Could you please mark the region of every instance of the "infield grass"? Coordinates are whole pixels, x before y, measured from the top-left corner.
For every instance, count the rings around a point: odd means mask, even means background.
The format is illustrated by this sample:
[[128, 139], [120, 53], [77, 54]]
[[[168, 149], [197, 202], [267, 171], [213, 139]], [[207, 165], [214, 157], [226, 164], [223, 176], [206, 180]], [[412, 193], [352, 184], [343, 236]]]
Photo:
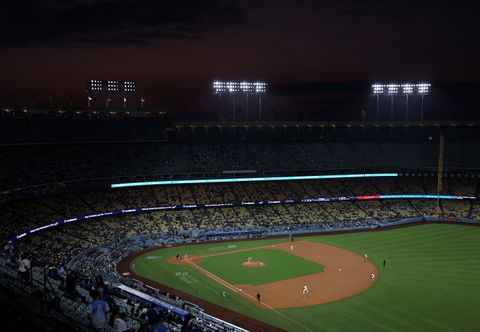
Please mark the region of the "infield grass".
[[[290, 331], [446, 331], [478, 331], [480, 326], [480, 233], [480, 227], [431, 224], [384, 231], [308, 237], [302, 237], [302, 240], [324, 243], [343, 248], [362, 254], [367, 251], [370, 260], [377, 265], [379, 272], [377, 284], [366, 291], [350, 298], [322, 305], [273, 311], [265, 309], [261, 310], [255, 305], [229, 291], [224, 299], [220, 294], [224, 288], [216, 282], [187, 266], [167, 264], [166, 259], [176, 254], [203, 255], [214, 252], [224, 252], [246, 248], [251, 248], [287, 241], [283, 239], [197, 245], [166, 249], [140, 256], [133, 261], [135, 272], [151, 279], [244, 314]], [[381, 263], [387, 259], [387, 265], [384, 270]], [[159, 257], [146, 259], [149, 255]]]
[[[319, 264], [280, 250], [259, 248], [251, 250], [208, 257], [199, 262], [198, 265], [232, 284], [243, 284], [258, 285], [302, 276], [322, 272], [324, 267]], [[246, 261], [246, 257], [251, 257], [256, 261], [260, 261], [266, 264], [263, 268], [251, 268], [241, 265]]]

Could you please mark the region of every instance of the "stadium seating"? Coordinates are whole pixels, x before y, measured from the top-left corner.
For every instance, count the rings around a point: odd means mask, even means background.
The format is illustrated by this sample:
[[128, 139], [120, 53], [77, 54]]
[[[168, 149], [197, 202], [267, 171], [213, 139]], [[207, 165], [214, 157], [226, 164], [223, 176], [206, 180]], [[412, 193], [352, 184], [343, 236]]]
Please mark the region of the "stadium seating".
[[[131, 284], [114, 273], [114, 265], [122, 257], [132, 252], [160, 244], [209, 239], [208, 232], [228, 236], [228, 232], [256, 229], [266, 234], [288, 231], [329, 231], [337, 229], [375, 228], [415, 217], [436, 216], [480, 221], [480, 205], [478, 200], [439, 200], [439, 211], [435, 199], [343, 200], [288, 204], [243, 205], [239, 202], [301, 200], [324, 197], [342, 197], [399, 194], [437, 194], [436, 164], [438, 160], [436, 139], [441, 131], [447, 137], [445, 162], [446, 172], [440, 194], [451, 195], [479, 196], [480, 178], [476, 169], [480, 163], [478, 153], [478, 128], [462, 125], [453, 132], [450, 125], [419, 127], [383, 126], [370, 128], [325, 125], [220, 126], [216, 125], [200, 126], [179, 125], [165, 129], [164, 123], [143, 121], [64, 121], [61, 126], [51, 121], [1, 119], [0, 128], [5, 134], [0, 142], [0, 240], [7, 246], [2, 256], [2, 282], [13, 283], [31, 293], [44, 288], [42, 268], [49, 267], [50, 292], [61, 300], [54, 306], [83, 326], [88, 325], [87, 311], [93, 280], [100, 275], [110, 283], [123, 282], [148, 293], [152, 291], [138, 284]], [[328, 172], [353, 173], [363, 170], [393, 170], [401, 173], [397, 178], [235, 183], [146, 187], [113, 190], [107, 185], [119, 181], [182, 178], [203, 178], [225, 176], [224, 171], [251, 170], [257, 175], [316, 174]], [[58, 220], [98, 213], [142, 207], [218, 204], [228, 202], [234, 205], [226, 207], [206, 207], [133, 213], [94, 218], [47, 229], [21, 239], [12, 246], [6, 243], [12, 236]], [[141, 311], [147, 306], [107, 287], [107, 293], [111, 292], [111, 305], [128, 314], [128, 326], [134, 330], [145, 323]], [[25, 286], [16, 274], [16, 258], [24, 253], [33, 257], [32, 277], [38, 282]], [[172, 330], [203, 328], [224, 330], [198, 315], [193, 321], [180, 323], [175, 317], [166, 317]], [[81, 275], [77, 285], [78, 299], [73, 299], [67, 294], [60, 270], [68, 265], [68, 272], [75, 271]], [[153, 295], [176, 306], [184, 306], [184, 302], [165, 293], [153, 291]]]

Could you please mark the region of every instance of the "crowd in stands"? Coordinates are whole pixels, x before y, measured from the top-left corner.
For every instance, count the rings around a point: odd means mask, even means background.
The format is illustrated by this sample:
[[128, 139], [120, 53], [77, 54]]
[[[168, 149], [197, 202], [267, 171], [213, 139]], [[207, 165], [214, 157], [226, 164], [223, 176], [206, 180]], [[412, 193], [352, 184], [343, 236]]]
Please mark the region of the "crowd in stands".
[[[438, 212], [436, 200], [416, 199], [369, 200], [243, 205], [239, 203], [390, 194], [437, 194], [437, 181], [433, 170], [438, 160], [438, 127], [422, 128], [381, 127], [368, 129], [331, 126], [326, 129], [320, 126], [300, 130], [298, 126], [173, 127], [164, 132], [163, 123], [141, 124], [149, 130], [137, 133], [135, 125], [123, 120], [116, 123], [99, 121], [91, 128], [75, 122], [57, 128], [53, 123], [0, 122], [6, 134], [0, 144], [0, 241], [6, 247], [1, 256], [1, 282], [27, 292], [42, 291], [51, 316], [62, 320], [65, 312], [85, 329], [91, 327], [113, 331], [194, 331], [203, 329], [223, 331], [229, 330], [194, 314], [190, 320], [179, 320], [176, 316], [122, 293], [114, 285], [119, 282], [130, 285], [175, 306], [187, 308], [188, 303], [174, 295], [151, 289], [118, 276], [115, 272], [116, 263], [131, 252], [161, 244], [209, 239], [208, 231], [217, 231], [220, 238], [255, 228], [262, 234], [298, 230], [326, 231], [345, 228], [376, 228], [383, 224], [409, 218], [439, 215], [446, 218], [464, 218], [480, 220], [480, 205], [477, 200], [441, 201]], [[235, 183], [152, 187], [112, 190], [103, 185], [121, 180], [196, 176], [220, 176], [224, 170], [255, 170], [257, 175], [274, 175], [292, 172], [305, 174], [328, 169], [358, 170], [358, 169], [418, 169], [395, 178]], [[471, 153], [480, 147], [475, 128], [464, 127], [456, 139], [447, 140], [445, 167], [453, 169], [477, 168], [480, 163], [479, 154]], [[144, 207], [216, 204], [232, 202], [233, 206], [167, 210], [124, 214], [84, 220], [37, 232], [12, 244], [7, 243], [12, 236], [59, 220], [103, 212]], [[475, 171], [458, 171], [444, 178], [441, 194], [479, 197], [480, 179]], [[31, 198], [1, 199], [22, 186]], [[89, 181], [90, 187], [71, 187], [69, 181]], [[441, 131], [456, 130], [448, 126]]]
[[[0, 189], [10, 189], [48, 183], [68, 182], [85, 179], [108, 180], [104, 184], [137, 178], [170, 176], [183, 177], [193, 174], [221, 175], [223, 170], [254, 170], [259, 174], [274, 174], [274, 172], [295, 170], [296, 173], [324, 169], [377, 169], [434, 168], [437, 162], [437, 146], [431, 142], [426, 141], [420, 144], [398, 143], [363, 143], [359, 146], [342, 142], [322, 142], [285, 144], [253, 143], [212, 145], [202, 144], [130, 143], [61, 146], [52, 145], [38, 146], [18, 146], [0, 147], [0, 157], [3, 161], [0, 166]], [[474, 154], [462, 163], [456, 153], [446, 155], [445, 167], [457, 168], [461, 166], [473, 168], [480, 163], [478, 156]], [[462, 146], [465, 151], [476, 151], [480, 146], [476, 143], [470, 143]], [[446, 149], [450, 151], [458, 151], [461, 147], [456, 143], [448, 143]]]
[[[141, 137], [129, 141], [113, 135], [111, 140], [118, 143], [110, 143], [98, 136], [110, 137], [102, 131], [103, 125], [96, 123], [90, 136], [95, 143], [89, 144], [66, 139], [67, 143], [55, 144], [46, 139], [56, 133], [52, 128], [45, 137], [47, 144], [38, 144], [43, 136], [27, 131], [33, 140], [39, 135], [39, 139], [33, 144], [22, 143], [0, 144], [0, 191], [46, 184], [56, 184], [58, 188], [68, 186], [70, 181], [92, 180], [91, 184], [104, 185], [120, 180], [167, 177], [183, 177], [193, 175], [219, 176], [226, 170], [254, 170], [259, 174], [274, 174], [291, 171], [297, 173], [333, 169], [434, 169], [438, 161], [438, 136], [442, 131], [446, 132], [444, 168], [463, 169], [476, 168], [480, 163], [479, 155], [472, 152], [480, 148], [477, 127], [458, 127], [452, 134], [450, 125], [441, 130], [437, 127], [419, 128], [388, 127], [372, 128], [337, 129], [316, 127], [305, 130], [294, 127], [253, 127], [248, 130], [237, 126], [234, 133], [229, 126], [220, 132], [218, 126], [206, 130], [202, 127], [169, 128], [168, 140], [149, 142], [141, 136], [154, 130], [147, 125], [144, 132], [142, 125], [135, 131]], [[17, 129], [11, 137], [22, 137]], [[268, 134], [268, 130], [273, 130], [273, 134]], [[255, 135], [259, 130], [263, 135]]]
[[[393, 200], [375, 200], [319, 202], [296, 204], [271, 204], [248, 206], [215, 207], [156, 211], [110, 216], [76, 222], [28, 236], [28, 246], [43, 252], [57, 265], [65, 264], [74, 256], [84, 250], [114, 239], [148, 233], [152, 234], [211, 229], [236, 229], [254, 226], [271, 227], [316, 224], [326, 225], [333, 222], [347, 223], [371, 220], [382, 222], [412, 217], [436, 215], [436, 200], [420, 199], [397, 199]], [[152, 187], [74, 193], [50, 196], [3, 204], [0, 213], [1, 222], [0, 237], [4, 243], [14, 235], [58, 220], [109, 211], [145, 207], [243, 202], [330, 197], [343, 197], [386, 194], [436, 194], [434, 177], [410, 177], [374, 179], [356, 179], [312, 181], [296, 181]], [[440, 201], [441, 216], [480, 219], [480, 209], [477, 201]], [[445, 191], [441, 194], [454, 195], [478, 196], [479, 180], [475, 178], [447, 178], [444, 182]]]
[[[123, 257], [148, 247], [152, 247], [176, 242], [176, 238], [165, 234], [147, 234], [111, 241], [83, 252], [68, 263], [63, 262], [56, 265], [53, 256], [63, 248], [47, 253], [34, 245], [8, 245], [4, 252], [0, 254], [0, 287], [17, 288], [29, 293], [42, 292], [46, 303], [47, 317], [65, 320], [70, 324], [75, 325], [75, 330], [116, 331], [199, 331], [235, 331], [229, 324], [206, 317], [202, 308], [175, 295], [145, 285], [141, 282], [119, 276], [115, 271], [115, 266]], [[134, 288], [167, 304], [184, 310], [188, 314], [180, 316], [173, 311], [124, 292], [116, 286], [120, 283]]]
[[165, 140], [165, 123], [162, 119], [148, 118], [112, 119], [99, 119], [77, 118], [68, 119], [56, 118], [32, 117], [23, 119], [5, 118], [0, 118], [0, 131], [2, 134], [0, 137], [0, 145], [10, 145], [57, 143], [102, 142], [127, 141], [161, 141]]

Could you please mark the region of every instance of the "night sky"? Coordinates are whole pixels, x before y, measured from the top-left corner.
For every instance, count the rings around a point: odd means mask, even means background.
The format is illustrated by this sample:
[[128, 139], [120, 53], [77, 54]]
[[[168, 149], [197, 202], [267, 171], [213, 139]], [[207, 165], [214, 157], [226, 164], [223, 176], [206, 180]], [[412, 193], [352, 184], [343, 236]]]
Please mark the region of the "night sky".
[[[331, 104], [338, 100], [349, 100], [368, 91], [368, 83], [376, 81], [432, 81], [445, 88], [451, 82], [470, 82], [478, 80], [480, 72], [479, 9], [477, 0], [356, 0], [238, 1], [79, 0], [11, 1], [1, 2], [0, 39], [1, 78], [0, 105], [46, 105], [49, 95], [53, 95], [56, 105], [86, 105], [86, 83], [88, 79], [134, 80], [150, 107], [166, 107], [178, 114], [184, 114], [196, 119], [206, 118], [218, 104], [211, 92], [211, 82], [216, 79], [231, 80], [261, 80], [271, 83], [271, 94], [265, 105], [266, 110], [276, 109], [292, 118], [320, 118], [336, 110]], [[372, 104], [355, 100], [355, 112]], [[337, 90], [325, 88], [324, 82], [336, 82]]]

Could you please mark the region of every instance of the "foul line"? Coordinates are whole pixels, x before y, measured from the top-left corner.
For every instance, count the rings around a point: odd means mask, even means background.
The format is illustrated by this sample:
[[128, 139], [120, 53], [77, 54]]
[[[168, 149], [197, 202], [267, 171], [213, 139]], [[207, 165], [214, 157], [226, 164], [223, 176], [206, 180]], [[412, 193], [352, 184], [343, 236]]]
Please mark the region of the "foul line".
[[[253, 296], [236, 287], [224, 280], [212, 273], [196, 264], [190, 261], [187, 257], [185, 260], [190, 264], [191, 264], [193, 268], [205, 274], [212, 279], [224, 286], [235, 292], [240, 292], [254, 301], [257, 299]], [[286, 318], [301, 327], [308, 331], [313, 332], [313, 331], [292, 318], [275, 309], [264, 302], [260, 300], [260, 303], [269, 309]]]

